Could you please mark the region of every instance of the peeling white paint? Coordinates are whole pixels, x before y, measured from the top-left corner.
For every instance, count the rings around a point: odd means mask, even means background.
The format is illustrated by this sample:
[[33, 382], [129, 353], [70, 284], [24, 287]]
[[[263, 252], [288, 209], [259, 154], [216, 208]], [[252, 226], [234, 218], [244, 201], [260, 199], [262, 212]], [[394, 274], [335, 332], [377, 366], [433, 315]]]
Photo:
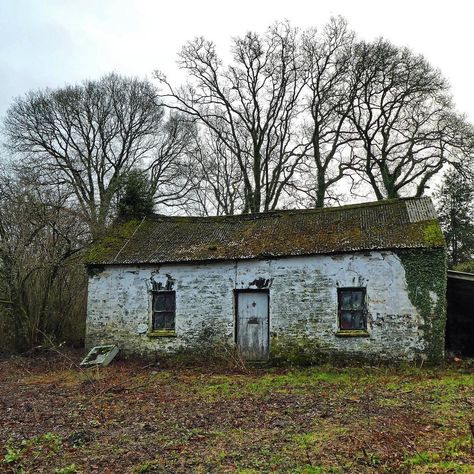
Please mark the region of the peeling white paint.
[[[283, 336], [291, 341], [306, 340], [325, 351], [351, 355], [363, 353], [384, 358], [412, 359], [426, 351], [419, 313], [409, 300], [404, 268], [395, 253], [374, 251], [332, 256], [294, 257], [290, 258], [202, 264], [191, 264], [135, 266], [107, 266], [104, 271], [90, 278], [88, 297], [87, 346], [116, 342], [125, 353], [153, 354], [161, 351], [172, 352], [184, 347], [191, 347], [198, 342], [202, 344], [212, 337], [232, 343], [234, 339], [234, 289], [256, 288], [263, 283], [270, 291], [270, 336]], [[363, 286], [367, 287], [368, 329], [371, 337], [359, 338], [342, 338], [335, 335], [338, 330], [337, 287]], [[151, 286], [152, 280], [165, 286], [171, 280], [176, 291], [176, 338], [150, 338], [141, 328], [150, 327], [151, 317]]]

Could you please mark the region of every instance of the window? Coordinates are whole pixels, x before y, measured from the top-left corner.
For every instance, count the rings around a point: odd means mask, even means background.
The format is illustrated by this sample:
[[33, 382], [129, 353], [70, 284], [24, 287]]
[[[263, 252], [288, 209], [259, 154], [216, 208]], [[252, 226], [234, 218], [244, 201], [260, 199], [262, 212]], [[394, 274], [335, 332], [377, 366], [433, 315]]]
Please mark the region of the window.
[[152, 327], [152, 331], [159, 331], [163, 330], [170, 331], [174, 331], [175, 327], [176, 291], [153, 291], [153, 304]]
[[366, 330], [367, 324], [365, 298], [366, 292], [365, 288], [338, 288], [338, 295], [339, 328], [341, 331], [362, 330]]

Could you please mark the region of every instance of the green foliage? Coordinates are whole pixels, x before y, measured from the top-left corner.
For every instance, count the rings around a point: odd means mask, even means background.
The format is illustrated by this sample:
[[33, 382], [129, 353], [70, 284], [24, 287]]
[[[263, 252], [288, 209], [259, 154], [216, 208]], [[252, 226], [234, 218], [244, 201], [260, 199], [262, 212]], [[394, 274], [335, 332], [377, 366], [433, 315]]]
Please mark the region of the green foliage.
[[[15, 467], [15, 472], [23, 472], [23, 464], [27, 462], [30, 459], [41, 456], [46, 457], [59, 453], [62, 447], [62, 441], [61, 437], [53, 433], [49, 432], [42, 435], [36, 436], [32, 438], [23, 440], [17, 445], [10, 443], [6, 448], [7, 451], [3, 459], [3, 464], [14, 465]], [[64, 474], [75, 472], [76, 471], [66, 471]]]
[[461, 175], [456, 170], [452, 170], [445, 173], [443, 184], [439, 189], [437, 195], [439, 202], [439, 217], [446, 239], [448, 251], [448, 262], [451, 267], [456, 265], [462, 262], [470, 260], [474, 254], [474, 183], [472, 179], [468, 179]]
[[153, 461], [147, 461], [143, 463], [140, 464], [134, 468], [134, 473], [139, 474], [146, 474], [156, 472], [162, 472], [160, 469], [160, 465], [159, 461], [151, 460]]
[[467, 436], [462, 438], [456, 438], [451, 440], [447, 443], [442, 451], [421, 451], [412, 456], [407, 457], [404, 462], [404, 466], [409, 467], [411, 472], [416, 473], [441, 472], [448, 472], [457, 474], [472, 473], [472, 465], [465, 464], [462, 460], [467, 452], [471, 449], [471, 441]]
[[319, 466], [307, 465], [303, 465], [305, 466], [295, 468], [292, 472], [291, 470], [292, 474], [321, 474], [338, 473], [342, 472], [342, 469], [337, 467], [331, 468], [331, 469]]
[[416, 250], [401, 250], [397, 253], [405, 269], [407, 285], [410, 299], [412, 303], [418, 310], [423, 322], [423, 331], [427, 346], [427, 354], [430, 362], [438, 362], [442, 360], [444, 349], [444, 340], [446, 320], [446, 259], [444, 249], [418, 249]]
[[154, 203], [153, 194], [150, 182], [144, 171], [136, 169], [126, 174], [123, 178], [124, 191], [119, 194], [118, 205], [118, 215], [120, 218], [133, 219], [138, 219], [153, 213]]
[[70, 464], [70, 465], [63, 467], [65, 468], [60, 468], [55, 470], [55, 474], [76, 474], [79, 470], [78, 466], [75, 464]]
[[405, 465], [412, 467], [414, 466], [426, 464], [433, 462], [434, 460], [439, 458], [440, 457], [429, 452], [420, 452], [413, 455], [415, 456], [410, 457], [405, 460]]
[[460, 263], [456, 265], [454, 265], [453, 270], [457, 271], [470, 273], [474, 273], [474, 260], [470, 260], [472, 261], [468, 261]]
[[423, 230], [423, 235], [425, 244], [430, 247], [442, 247], [445, 245], [445, 241], [442, 230], [441, 230], [440, 226], [437, 221], [433, 221], [433, 222], [427, 225]]
[[7, 447], [7, 452], [4, 457], [4, 462], [7, 463], [12, 463], [16, 462], [20, 459], [21, 455], [21, 451], [18, 449], [14, 448], [10, 446], [11, 447]]

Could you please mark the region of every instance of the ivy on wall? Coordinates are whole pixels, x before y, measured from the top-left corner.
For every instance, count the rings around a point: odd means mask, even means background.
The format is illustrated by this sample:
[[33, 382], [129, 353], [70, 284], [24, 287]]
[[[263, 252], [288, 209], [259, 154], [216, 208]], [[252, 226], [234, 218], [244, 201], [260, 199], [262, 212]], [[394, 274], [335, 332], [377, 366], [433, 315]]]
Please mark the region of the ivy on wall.
[[400, 250], [396, 252], [405, 270], [409, 297], [412, 303], [418, 310], [423, 322], [422, 327], [426, 344], [425, 354], [430, 362], [440, 362], [444, 355], [444, 341], [446, 321], [446, 299], [447, 271], [446, 253], [443, 248], [426, 249], [406, 250]]

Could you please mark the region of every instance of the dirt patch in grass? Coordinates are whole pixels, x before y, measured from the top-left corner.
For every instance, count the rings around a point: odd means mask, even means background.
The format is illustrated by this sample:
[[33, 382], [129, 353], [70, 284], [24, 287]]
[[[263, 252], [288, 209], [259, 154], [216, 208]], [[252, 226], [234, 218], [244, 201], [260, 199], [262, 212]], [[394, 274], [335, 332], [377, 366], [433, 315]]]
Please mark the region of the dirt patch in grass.
[[105, 369], [80, 369], [77, 364], [80, 355], [72, 353], [62, 357], [0, 360], [0, 471], [15, 473], [138, 473], [157, 472], [188, 473], [227, 472], [250, 473], [264, 472], [299, 473], [474, 473], [473, 441], [470, 424], [474, 422], [474, 371], [472, 365], [436, 368], [334, 368], [329, 366], [300, 369], [249, 369], [246, 373], [216, 368], [173, 368], [145, 367], [142, 361], [119, 361]]

